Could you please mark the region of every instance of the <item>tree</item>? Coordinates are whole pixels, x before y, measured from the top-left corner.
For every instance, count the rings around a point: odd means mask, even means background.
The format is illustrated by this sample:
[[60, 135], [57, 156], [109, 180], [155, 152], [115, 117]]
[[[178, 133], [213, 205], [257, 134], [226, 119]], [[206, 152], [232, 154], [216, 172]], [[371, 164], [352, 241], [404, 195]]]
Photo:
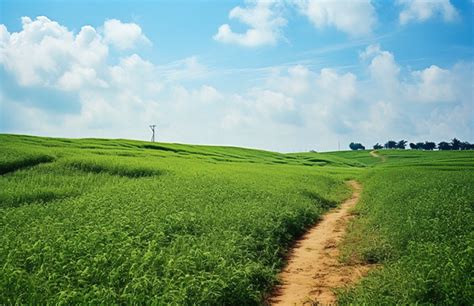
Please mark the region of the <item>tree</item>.
[[434, 150], [436, 147], [436, 143], [432, 142], [429, 142], [427, 140], [423, 146], [423, 149], [426, 150]]
[[364, 147], [361, 143], [357, 143], [351, 142], [349, 146], [351, 150], [365, 150], [365, 145]]
[[451, 143], [448, 143], [444, 141], [440, 142], [438, 145], [438, 149], [441, 150], [451, 150], [452, 148], [450, 144]]
[[424, 149], [425, 144], [422, 142], [417, 142], [416, 145], [416, 149], [420, 150]]
[[461, 146], [461, 141], [456, 138], [453, 138], [451, 142], [452, 150], [460, 150]]
[[462, 142], [460, 145], [460, 149], [463, 150], [472, 150], [474, 146], [474, 145], [469, 143], [470, 142], [464, 141], [466, 142]]
[[407, 142], [406, 140], [401, 140], [397, 143], [396, 147], [399, 149], [405, 149]]
[[378, 150], [383, 148], [383, 146], [381, 144], [377, 143], [373, 146], [374, 151], [375, 150]]
[[397, 146], [397, 142], [396, 142], [392, 140], [388, 141], [384, 146], [385, 148], [390, 149], [395, 149]]
[[418, 149], [416, 144], [414, 143], [410, 143], [409, 145], [410, 149]]

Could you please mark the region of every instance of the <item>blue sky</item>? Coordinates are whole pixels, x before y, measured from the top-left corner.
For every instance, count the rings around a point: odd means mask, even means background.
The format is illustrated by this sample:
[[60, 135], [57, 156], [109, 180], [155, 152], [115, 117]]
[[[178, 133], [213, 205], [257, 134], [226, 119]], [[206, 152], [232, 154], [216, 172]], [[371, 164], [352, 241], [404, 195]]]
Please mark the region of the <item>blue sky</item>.
[[158, 124], [158, 141], [244, 146], [282, 151], [335, 150], [339, 141], [343, 146], [352, 141], [362, 142], [368, 146], [390, 139], [416, 141], [432, 140], [439, 141], [456, 137], [473, 142], [473, 53], [473, 1], [368, 1], [319, 0], [267, 1], [2, 1], [0, 5], [0, 132], [67, 137], [99, 137], [149, 139], [148, 123]]

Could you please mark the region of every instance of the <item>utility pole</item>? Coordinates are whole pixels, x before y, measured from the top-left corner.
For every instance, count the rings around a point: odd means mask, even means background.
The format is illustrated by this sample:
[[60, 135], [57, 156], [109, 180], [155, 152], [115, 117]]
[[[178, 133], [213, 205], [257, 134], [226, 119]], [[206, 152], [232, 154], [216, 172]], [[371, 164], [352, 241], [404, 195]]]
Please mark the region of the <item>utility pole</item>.
[[155, 129], [156, 125], [151, 125], [149, 126], [152, 131], [152, 133], [151, 142], [155, 142]]
[[340, 151], [340, 141], [338, 141], [338, 151]]

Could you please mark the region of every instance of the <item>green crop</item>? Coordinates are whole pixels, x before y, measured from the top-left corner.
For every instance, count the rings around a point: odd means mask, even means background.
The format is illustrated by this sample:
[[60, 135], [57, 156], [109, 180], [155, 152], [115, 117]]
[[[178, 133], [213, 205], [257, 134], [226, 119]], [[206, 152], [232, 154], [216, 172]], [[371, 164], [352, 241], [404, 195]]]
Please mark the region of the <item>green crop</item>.
[[[383, 267], [371, 274], [358, 286], [341, 293], [341, 303], [472, 303], [473, 242], [472, 193], [474, 163], [472, 152], [380, 151], [388, 157], [384, 163], [367, 152], [299, 153], [286, 154], [242, 148], [156, 143], [127, 140], [48, 138], [0, 134], [0, 304], [74, 303], [89, 304], [147, 303], [162, 304], [261, 304], [276, 282], [290, 244], [324, 213], [351, 194], [344, 180], [356, 178], [364, 184], [364, 190], [358, 210], [359, 217], [353, 225], [346, 245], [356, 250], [362, 260], [381, 263]], [[351, 237], [360, 242], [350, 245]]]
[[[282, 264], [283, 255], [294, 238], [316, 221], [323, 211], [335, 205], [350, 194], [342, 178], [358, 174], [359, 167], [349, 167], [350, 161], [322, 156], [325, 167], [319, 166], [320, 162], [269, 152], [236, 148], [154, 144], [122, 140], [71, 140], [2, 135], [2, 154], [16, 150], [20, 167], [0, 177], [0, 263], [0, 303], [146, 303], [168, 304], [258, 304], [276, 281], [275, 276]], [[50, 161], [33, 165], [22, 156], [51, 156]]]
[[363, 261], [383, 264], [383, 268], [376, 269], [358, 285], [340, 293], [340, 303], [345, 304], [410, 304], [420, 303], [466, 305], [472, 305], [474, 301], [474, 211], [474, 157], [473, 152], [438, 152], [400, 151], [392, 150], [379, 152], [387, 156], [386, 162], [378, 165], [365, 175], [363, 179], [365, 189], [357, 210], [360, 217], [352, 226], [346, 242], [346, 249], [354, 248]]

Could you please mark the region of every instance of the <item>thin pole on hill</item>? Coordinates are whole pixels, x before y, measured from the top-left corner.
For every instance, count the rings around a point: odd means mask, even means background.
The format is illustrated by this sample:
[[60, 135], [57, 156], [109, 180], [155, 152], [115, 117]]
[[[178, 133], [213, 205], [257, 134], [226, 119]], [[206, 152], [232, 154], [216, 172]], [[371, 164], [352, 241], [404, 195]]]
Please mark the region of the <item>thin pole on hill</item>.
[[149, 126], [152, 131], [152, 133], [151, 142], [155, 142], [155, 129], [156, 125], [151, 125]]

